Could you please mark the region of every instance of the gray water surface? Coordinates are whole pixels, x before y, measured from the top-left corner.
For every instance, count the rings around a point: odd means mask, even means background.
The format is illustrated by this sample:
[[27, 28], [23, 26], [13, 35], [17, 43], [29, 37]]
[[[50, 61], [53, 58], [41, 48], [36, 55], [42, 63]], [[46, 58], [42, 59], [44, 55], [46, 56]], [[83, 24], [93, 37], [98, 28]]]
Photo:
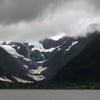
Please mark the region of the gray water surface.
[[0, 90], [0, 100], [100, 100], [100, 91], [98, 90]]

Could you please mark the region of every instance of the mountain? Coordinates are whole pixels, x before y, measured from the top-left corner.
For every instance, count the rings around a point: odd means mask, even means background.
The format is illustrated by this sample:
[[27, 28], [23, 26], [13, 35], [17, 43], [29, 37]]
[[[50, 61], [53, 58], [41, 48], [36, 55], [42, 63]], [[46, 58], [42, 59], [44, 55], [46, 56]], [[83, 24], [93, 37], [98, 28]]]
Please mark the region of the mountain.
[[11, 42], [7, 41], [5, 42], [1, 41], [0, 44], [0, 80], [3, 81], [12, 82], [31, 83], [41, 81], [58, 81], [62, 82], [63, 81], [70, 82], [75, 81], [73, 82], [90, 81], [88, 80], [95, 81], [99, 81], [99, 59], [100, 55], [99, 54], [100, 44], [99, 39], [100, 41], [100, 34], [96, 34], [99, 32], [97, 32], [96, 31], [91, 34], [90, 34], [85, 37], [71, 38], [73, 37], [67, 37], [66, 34], [62, 33], [58, 34], [57, 35], [46, 39], [41, 41], [36, 41], [16, 42]]
[[[90, 36], [94, 37], [93, 38], [92, 41], [91, 41], [88, 43], [87, 44], [85, 47], [79, 54], [72, 58], [73, 59], [69, 61], [68, 64], [67, 64], [64, 66], [63, 67], [56, 75], [53, 79], [53, 81], [58, 82], [62, 82], [77, 83], [93, 83], [100, 82], [100, 59], [99, 61], [100, 57], [100, 34], [96, 34], [98, 33], [96, 32]], [[89, 36], [88, 39], [90, 38]]]

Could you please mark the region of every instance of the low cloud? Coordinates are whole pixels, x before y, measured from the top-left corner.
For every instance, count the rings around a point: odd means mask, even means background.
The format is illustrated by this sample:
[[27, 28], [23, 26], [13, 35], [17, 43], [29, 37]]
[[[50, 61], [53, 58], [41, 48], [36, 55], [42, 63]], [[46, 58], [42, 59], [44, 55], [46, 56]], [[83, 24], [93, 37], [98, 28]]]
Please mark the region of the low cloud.
[[[30, 16], [30, 17], [24, 17], [20, 16], [22, 15], [24, 16], [24, 12], [18, 17], [17, 15], [15, 18], [15, 19], [7, 21], [5, 20], [8, 18], [4, 19], [3, 23], [10, 23], [8, 24], [0, 24], [0, 39], [3, 40], [12, 40], [17, 41], [17, 40], [21, 41], [28, 40], [38, 40], [52, 36], [60, 32], [63, 32], [70, 36], [84, 36], [87, 32], [87, 28], [89, 24], [95, 23], [99, 23], [99, 10], [97, 10], [96, 5], [93, 4], [93, 2], [91, 2], [88, 0], [73, 0], [65, 2], [66, 1], [64, 1], [55, 6], [54, 7], [55, 3], [53, 2], [49, 7], [45, 8], [44, 12], [42, 12], [41, 16], [37, 15], [41, 12], [41, 7], [39, 8], [39, 12], [37, 10], [36, 14], [34, 11], [34, 17], [30, 18], [31, 17], [30, 13], [25, 15]], [[31, 20], [25, 20], [29, 18]], [[45, 4], [49, 4], [51, 3], [47, 3]], [[23, 19], [19, 18], [19, 17], [23, 17], [21, 18]], [[29, 5], [26, 6], [29, 7]], [[13, 17], [12, 13], [10, 16], [12, 15]], [[57, 2], [56, 0], [54, 1]], [[11, 1], [13, 0], [9, 0]]]
[[[55, 7], [63, 0], [0, 0], [0, 23], [4, 24], [8, 24], [17, 23], [21, 21], [30, 21], [34, 19], [39, 18], [45, 11], [45, 9], [49, 8], [51, 5], [52, 7], [55, 6]], [[67, 1], [69, 0], [65, 0]]]

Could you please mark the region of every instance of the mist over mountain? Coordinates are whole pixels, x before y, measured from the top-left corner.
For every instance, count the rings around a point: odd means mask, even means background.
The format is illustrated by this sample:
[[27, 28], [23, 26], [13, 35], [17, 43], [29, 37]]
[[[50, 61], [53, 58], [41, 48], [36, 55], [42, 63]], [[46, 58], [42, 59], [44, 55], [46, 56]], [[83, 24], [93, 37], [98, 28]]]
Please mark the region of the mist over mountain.
[[86, 36], [89, 31], [85, 28], [91, 24], [97, 23], [100, 24], [100, 5], [99, 7], [100, 1], [98, 0], [27, 0], [0, 0], [0, 40], [7, 41], [19, 41], [34, 40], [36, 41], [44, 39], [55, 35], [61, 32], [65, 33], [68, 36], [78, 37], [79, 36]]
[[40, 82], [44, 81], [49, 82], [49, 81], [58, 82], [74, 82], [78, 83], [83, 82], [100, 82], [99, 76], [100, 76], [99, 72], [100, 70], [99, 65], [100, 67], [99, 57], [100, 57], [99, 53], [100, 45], [100, 38], [99, 25], [97, 24], [93, 24], [88, 27], [89, 30], [93, 29], [95, 31], [90, 31], [87, 36], [83, 37], [76, 37], [78, 38], [69, 37], [64, 33], [63, 32], [59, 33], [56, 35], [45, 39], [40, 41], [26, 41], [22, 42], [6, 41], [1, 41], [0, 44], [0, 81], [6, 82], [31, 83]]

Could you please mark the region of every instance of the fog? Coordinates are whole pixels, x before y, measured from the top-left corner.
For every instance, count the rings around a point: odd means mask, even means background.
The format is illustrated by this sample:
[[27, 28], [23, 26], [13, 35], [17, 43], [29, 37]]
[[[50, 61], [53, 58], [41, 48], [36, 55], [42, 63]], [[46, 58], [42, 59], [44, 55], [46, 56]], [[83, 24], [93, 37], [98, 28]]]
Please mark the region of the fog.
[[[67, 33], [65, 34], [68, 36], [74, 36], [72, 37], [81, 36], [85, 36], [88, 32], [93, 31], [96, 29], [94, 28], [90, 28], [91, 24], [96, 25], [94, 24], [98, 24], [98, 28], [99, 30], [100, 18], [100, 12], [98, 4], [99, 1], [97, 0], [64, 0], [58, 0], [58, 2], [55, 0], [51, 2], [47, 2], [44, 0], [42, 0], [42, 5], [40, 1], [40, 0], [38, 0], [39, 2], [37, 3], [36, 10], [32, 11], [33, 8], [29, 7], [29, 9], [24, 7], [21, 7], [17, 12], [16, 10], [18, 9], [16, 7], [12, 6], [15, 2], [12, 3], [11, 8], [16, 8], [14, 11], [8, 11], [7, 14], [6, 13], [2, 13], [4, 16], [4, 18], [2, 17], [3, 15], [0, 15], [0, 35], [0, 40], [11, 40], [15, 41], [34, 40], [39, 40], [55, 35], [60, 33], [61, 32]], [[31, 2], [25, 5], [30, 6], [29, 4], [32, 3], [34, 4], [35, 2], [37, 0], [33, 0], [34, 2], [28, 1]], [[22, 0], [21, 0], [22, 6], [26, 3]], [[17, 13], [19, 14], [18, 15], [13, 12], [16, 11]], [[7, 4], [11, 5], [9, 4], [13, 1], [11, 0], [9, 1], [11, 2]], [[8, 12], [9, 13], [11, 14], [9, 16]], [[44, 4], [46, 5], [44, 8]], [[25, 10], [27, 10], [25, 14]], [[22, 8], [25, 9], [23, 10], [22, 10]], [[20, 11], [21, 8], [21, 11], [23, 12], [20, 12]], [[5, 12], [6, 11], [1, 11], [3, 12]], [[12, 15], [15, 14], [16, 16]], [[7, 15], [8, 15], [8, 17], [7, 19]], [[25, 15], [25, 17], [22, 16]], [[0, 10], [0, 14], [1, 12]], [[17, 1], [16, 2], [17, 4]], [[41, 8], [38, 8], [39, 7]], [[6, 15], [6, 18], [5, 16]]]

